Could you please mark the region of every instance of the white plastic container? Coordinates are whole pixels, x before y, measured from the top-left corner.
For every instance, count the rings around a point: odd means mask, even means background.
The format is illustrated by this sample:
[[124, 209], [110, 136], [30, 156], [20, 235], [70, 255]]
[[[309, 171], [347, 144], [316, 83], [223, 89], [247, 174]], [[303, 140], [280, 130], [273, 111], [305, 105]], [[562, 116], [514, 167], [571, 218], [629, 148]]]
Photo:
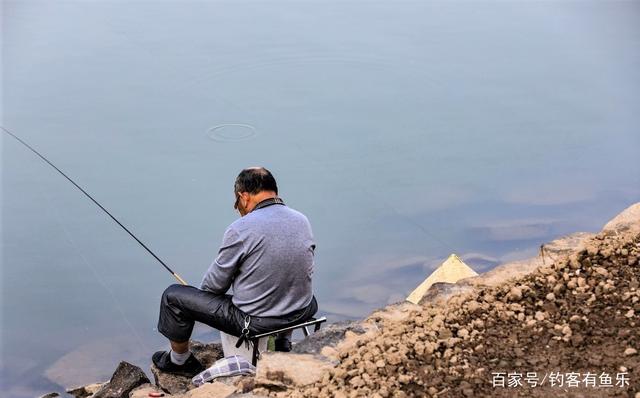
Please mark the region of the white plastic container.
[[[238, 355], [242, 356], [250, 362], [251, 362], [253, 351], [253, 345], [249, 344], [249, 348], [247, 350], [246, 344], [243, 342], [240, 347], [236, 348], [235, 346], [239, 338], [232, 335], [227, 334], [221, 331], [220, 333], [223, 352], [225, 357], [233, 355]], [[263, 353], [267, 351], [267, 346], [268, 340], [267, 336], [259, 339], [258, 344], [259, 353]]]

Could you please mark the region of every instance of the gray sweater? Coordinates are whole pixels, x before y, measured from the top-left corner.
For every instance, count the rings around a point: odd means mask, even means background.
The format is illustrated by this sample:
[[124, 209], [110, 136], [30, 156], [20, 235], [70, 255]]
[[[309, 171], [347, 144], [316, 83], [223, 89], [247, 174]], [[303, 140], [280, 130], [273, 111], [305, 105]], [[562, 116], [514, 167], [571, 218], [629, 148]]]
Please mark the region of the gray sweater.
[[315, 245], [309, 220], [303, 214], [284, 205], [276, 204], [257, 209], [233, 222], [226, 230], [217, 257], [210, 266], [202, 280], [201, 289], [224, 295], [231, 286], [233, 293], [232, 303], [248, 315], [269, 317], [283, 315], [303, 308], [310, 304], [313, 295], [311, 278], [314, 266], [313, 258]]

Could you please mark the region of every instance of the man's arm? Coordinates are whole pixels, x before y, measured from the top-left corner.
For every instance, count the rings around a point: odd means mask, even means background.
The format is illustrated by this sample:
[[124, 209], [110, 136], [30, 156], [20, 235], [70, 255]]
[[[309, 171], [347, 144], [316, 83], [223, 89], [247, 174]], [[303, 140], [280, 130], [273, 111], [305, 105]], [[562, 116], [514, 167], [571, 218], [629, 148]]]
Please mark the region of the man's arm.
[[230, 287], [239, 265], [244, 255], [244, 249], [238, 233], [234, 229], [228, 228], [225, 232], [222, 244], [216, 258], [210, 266], [204, 276], [201, 285], [201, 289], [219, 294], [225, 294]]

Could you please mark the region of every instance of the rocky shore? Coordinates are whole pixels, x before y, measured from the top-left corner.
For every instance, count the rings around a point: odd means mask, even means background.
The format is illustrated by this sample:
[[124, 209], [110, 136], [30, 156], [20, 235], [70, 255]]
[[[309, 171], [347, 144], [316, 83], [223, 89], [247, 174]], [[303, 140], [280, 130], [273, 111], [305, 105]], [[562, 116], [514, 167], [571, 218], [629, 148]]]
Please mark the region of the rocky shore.
[[[630, 207], [608, 223], [599, 234], [578, 233], [544, 244], [538, 257], [499, 266], [487, 273], [453, 283], [435, 283], [418, 305], [403, 301], [376, 311], [362, 321], [331, 324], [295, 345], [292, 353], [264, 353], [256, 375], [221, 378], [195, 389], [186, 378], [164, 374], [153, 368], [153, 384], [140, 369], [123, 361], [109, 382], [68, 390], [75, 398], [148, 397], [150, 392], [161, 392], [166, 397], [345, 397], [368, 396], [375, 398], [398, 397], [550, 397], [640, 397], [640, 202]], [[194, 342], [193, 352], [207, 367], [223, 355], [220, 345]]]

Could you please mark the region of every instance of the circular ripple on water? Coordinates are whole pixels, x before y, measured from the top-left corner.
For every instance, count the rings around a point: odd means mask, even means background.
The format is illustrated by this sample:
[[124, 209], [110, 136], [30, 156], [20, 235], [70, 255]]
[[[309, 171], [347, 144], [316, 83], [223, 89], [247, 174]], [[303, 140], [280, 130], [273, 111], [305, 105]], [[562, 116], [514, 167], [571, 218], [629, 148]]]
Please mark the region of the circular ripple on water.
[[257, 129], [251, 125], [247, 124], [230, 123], [228, 124], [222, 124], [211, 127], [208, 131], [208, 137], [217, 142], [233, 142], [249, 140], [257, 135]]

